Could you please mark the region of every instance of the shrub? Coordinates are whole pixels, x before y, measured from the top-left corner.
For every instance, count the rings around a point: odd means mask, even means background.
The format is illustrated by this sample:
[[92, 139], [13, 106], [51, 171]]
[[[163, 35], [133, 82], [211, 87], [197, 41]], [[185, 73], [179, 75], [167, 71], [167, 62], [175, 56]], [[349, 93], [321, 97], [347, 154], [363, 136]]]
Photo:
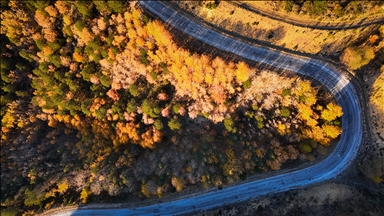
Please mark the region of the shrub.
[[375, 55], [374, 51], [372, 47], [365, 46], [363, 47], [349, 47], [344, 51], [340, 57], [340, 61], [346, 65], [351, 69], [354, 70], [358, 69], [367, 64], [373, 59], [374, 59]]
[[75, 5], [76, 7], [76, 8], [81, 15], [85, 18], [90, 18], [92, 15], [92, 10], [93, 6], [92, 2], [90, 6], [86, 1], [76, 1]]
[[160, 131], [161, 130], [163, 129], [163, 125], [160, 119], [156, 119], [154, 123], [155, 128]]
[[108, 88], [111, 86], [112, 82], [111, 78], [108, 76], [102, 75], [100, 78], [100, 83], [104, 86]]
[[182, 125], [178, 119], [176, 119], [172, 118], [168, 123], [169, 128], [172, 130], [176, 130], [180, 129]]
[[86, 25], [84, 21], [80, 20], [78, 20], [75, 24], [75, 26], [78, 31], [82, 31], [82, 30]]
[[133, 113], [137, 111], [137, 106], [138, 106], [137, 102], [133, 99], [131, 99], [127, 104], [126, 111], [129, 113]]
[[29, 190], [28, 187], [25, 191], [25, 198], [24, 203], [26, 206], [41, 205], [41, 204], [45, 197], [45, 194], [39, 194], [34, 190]]
[[299, 145], [299, 149], [301, 153], [306, 154], [310, 153], [312, 150], [311, 146], [309, 144], [305, 143], [300, 143]]
[[232, 118], [227, 118], [225, 119], [224, 120], [224, 125], [225, 127], [229, 132], [236, 133], [237, 130], [236, 129], [234, 126], [234, 122]]
[[139, 52], [141, 52], [140, 57], [140, 62], [146, 66], [148, 66], [150, 63], [148, 59], [147, 60], [147, 56], [148, 58], [147, 51], [143, 49]]
[[251, 82], [248, 78], [248, 80], [242, 83], [245, 90], [246, 89], [251, 87]]
[[291, 12], [294, 4], [294, 2], [290, 1], [285, 1], [284, 10], [287, 12]]
[[256, 116], [255, 118], [257, 122], [257, 127], [260, 129], [262, 129], [264, 126], [263, 118], [260, 116]]
[[176, 115], [177, 114], [178, 114], [181, 107], [182, 106], [178, 103], [174, 105], [173, 105], [172, 109]]
[[283, 117], [290, 117], [291, 113], [291, 110], [287, 107], [282, 107], [280, 111], [280, 116]]
[[147, 99], [145, 99], [142, 104], [142, 109], [143, 113], [147, 114], [148, 115], [152, 118], [157, 118], [159, 116], [160, 110], [155, 103]]
[[323, 14], [326, 11], [327, 1], [313, 1], [313, 5], [312, 10], [311, 9], [312, 14], [319, 15]]
[[107, 1], [108, 5], [108, 8], [114, 12], [115, 13], [121, 13], [123, 12], [125, 7], [123, 2], [121, 1]]
[[10, 207], [6, 207], [6, 208], [1, 210], [0, 214], [3, 216], [14, 216], [18, 215], [18, 210], [16, 208]]
[[87, 115], [91, 115], [92, 114], [90, 110], [90, 108], [93, 102], [92, 99], [87, 99], [81, 102], [81, 109], [83, 113]]
[[56, 68], [60, 68], [62, 65], [61, 66], [61, 61], [60, 56], [56, 55], [50, 55], [48, 58], [51, 63], [55, 65]]
[[137, 86], [138, 85], [133, 84], [129, 86], [129, 91], [131, 95], [135, 97], [139, 95], [139, 90]]
[[291, 93], [290, 89], [284, 89], [282, 92], [282, 96], [290, 96], [291, 94]]
[[216, 9], [217, 8], [217, 4], [215, 3], [207, 3], [206, 6], [206, 8], [212, 10], [212, 9]]

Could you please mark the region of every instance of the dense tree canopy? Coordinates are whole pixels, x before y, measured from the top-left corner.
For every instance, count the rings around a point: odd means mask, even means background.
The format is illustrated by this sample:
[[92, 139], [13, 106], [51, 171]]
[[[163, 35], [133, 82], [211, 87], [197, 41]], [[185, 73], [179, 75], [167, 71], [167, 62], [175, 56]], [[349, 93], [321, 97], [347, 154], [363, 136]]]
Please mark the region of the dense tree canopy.
[[175, 42], [169, 32], [162, 23], [149, 17], [131, 3], [115, 1], [10, 1], [2, 11], [1, 54], [1, 113], [2, 119], [1, 156], [1, 206], [9, 210], [15, 207], [29, 214], [63, 204], [95, 202], [107, 198], [112, 201], [126, 198], [127, 194], [133, 194], [139, 197], [163, 196], [167, 192], [180, 191], [188, 186], [197, 184], [207, 187], [233, 183], [244, 178], [249, 174], [280, 169], [286, 161], [302, 158], [309, 158], [324, 153], [324, 148], [340, 135], [341, 108], [326, 97], [318, 97], [329, 94], [313, 87], [310, 82], [296, 76], [284, 76], [275, 72], [251, 67], [246, 62], [228, 62], [217, 56], [198, 54]]

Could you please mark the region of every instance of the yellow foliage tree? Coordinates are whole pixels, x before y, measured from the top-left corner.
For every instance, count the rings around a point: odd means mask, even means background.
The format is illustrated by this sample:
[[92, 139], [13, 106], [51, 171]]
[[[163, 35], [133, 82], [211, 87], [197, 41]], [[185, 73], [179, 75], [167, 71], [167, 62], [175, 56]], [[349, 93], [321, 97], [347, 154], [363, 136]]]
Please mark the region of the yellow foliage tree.
[[277, 129], [280, 135], [285, 136], [283, 135], [287, 134], [287, 129], [286, 125], [280, 122], [277, 124]]
[[73, 58], [75, 61], [80, 63], [84, 61], [84, 57], [79, 53], [78, 52], [74, 52], [73, 54]]
[[332, 102], [327, 105], [326, 109], [323, 110], [321, 114], [322, 119], [326, 120], [324, 121], [329, 121], [329, 122], [334, 120], [339, 117], [341, 117], [343, 113], [342, 112], [342, 108], [338, 105]]
[[182, 191], [184, 187], [185, 187], [184, 182], [181, 178], [173, 177], [172, 178], [171, 182], [174, 187], [175, 187], [177, 192], [178, 192]]
[[51, 28], [53, 23], [49, 18], [50, 17], [45, 16], [40, 10], [36, 10], [35, 15], [35, 20], [39, 25], [40, 26], [44, 28]]
[[310, 128], [303, 131], [303, 134], [305, 138], [309, 138], [314, 140], [314, 141], [318, 142], [323, 145], [325, 146], [329, 146], [331, 140], [328, 136], [327, 138], [326, 135], [321, 127], [317, 126]]
[[312, 119], [313, 111], [311, 107], [305, 104], [301, 103], [300, 102], [297, 106], [299, 115], [301, 119], [305, 121], [310, 121], [308, 120]]
[[82, 203], [86, 203], [89, 195], [90, 195], [90, 191], [88, 189], [84, 188], [83, 188], [80, 195], [80, 199]]
[[58, 187], [57, 192], [61, 194], [65, 193], [69, 187], [68, 183], [66, 182], [68, 181], [64, 181], [60, 183], [56, 186]]
[[44, 9], [51, 17], [55, 17], [59, 14], [58, 13], [54, 6], [50, 5], [48, 6]]
[[31, 20], [27, 13], [20, 8], [24, 8], [21, 6], [22, 2], [16, 1], [9, 1], [8, 5], [10, 8], [10, 10], [1, 10], [1, 24], [0, 33], [6, 35], [11, 41], [17, 45], [20, 45], [32, 38], [30, 37], [34, 32], [32, 25], [28, 24]]
[[334, 139], [338, 137], [341, 133], [342, 131], [340, 127], [339, 126], [327, 125], [323, 125], [322, 128], [326, 136], [331, 138]]
[[140, 140], [140, 138], [137, 132], [138, 125], [134, 125], [133, 123], [128, 123], [118, 122], [116, 125], [115, 130], [117, 137], [119, 145], [120, 144], [128, 143], [129, 141], [134, 142], [136, 142]]
[[248, 65], [243, 62], [239, 62], [236, 66], [235, 74], [237, 81], [237, 82], [241, 83], [244, 82], [249, 79], [249, 76], [250, 70], [248, 66]]
[[55, 4], [55, 6], [60, 14], [67, 14], [69, 10], [65, 1], [56, 1]]

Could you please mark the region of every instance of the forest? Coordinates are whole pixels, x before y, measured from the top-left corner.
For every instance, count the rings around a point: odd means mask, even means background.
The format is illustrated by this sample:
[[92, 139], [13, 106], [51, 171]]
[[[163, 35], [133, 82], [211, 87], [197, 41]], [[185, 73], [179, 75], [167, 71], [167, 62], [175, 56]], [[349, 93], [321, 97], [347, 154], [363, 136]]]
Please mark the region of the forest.
[[100, 202], [118, 202], [133, 197], [145, 199], [182, 191], [192, 185], [198, 185], [202, 190], [213, 187], [221, 188], [260, 173], [282, 169], [284, 165], [305, 163], [327, 154], [328, 148], [340, 135], [342, 110], [335, 102], [332, 95], [306, 78], [290, 74], [278, 73], [270, 69], [256, 68], [243, 61], [229, 61], [217, 56], [198, 53], [191, 47], [186, 47], [176, 41], [162, 22], [146, 14], [132, 2], [108, 1], [1, 1], [1, 193], [1, 212], [10, 215], [31, 215], [55, 207]]

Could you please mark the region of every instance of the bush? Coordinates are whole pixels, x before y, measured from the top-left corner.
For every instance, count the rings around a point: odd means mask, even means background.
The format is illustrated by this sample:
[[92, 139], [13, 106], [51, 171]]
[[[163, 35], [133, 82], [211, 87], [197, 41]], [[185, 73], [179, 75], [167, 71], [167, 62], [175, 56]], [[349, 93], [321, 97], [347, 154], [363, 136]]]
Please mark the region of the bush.
[[95, 65], [94, 63], [90, 63], [86, 65], [85, 65], [80, 73], [81, 74], [83, 79], [87, 81], [91, 81], [90, 80], [91, 75], [95, 73]]
[[147, 60], [147, 56], [148, 58], [147, 51], [143, 49], [142, 48], [140, 58], [140, 62], [146, 66], [148, 66], [150, 63], [148, 59]]
[[311, 9], [312, 14], [319, 15], [323, 14], [326, 11], [327, 1], [313, 1], [313, 5], [312, 10]]
[[54, 52], [60, 49], [61, 47], [61, 45], [59, 43], [55, 42], [48, 42], [48, 46], [50, 47], [53, 52]]
[[264, 126], [263, 118], [260, 116], [256, 116], [255, 118], [257, 122], [257, 127], [260, 129], [262, 129]]
[[79, 20], [75, 23], [75, 27], [78, 31], [82, 31], [82, 30], [86, 25], [84, 21], [80, 20]]
[[259, 109], [258, 105], [253, 104], [252, 106], [252, 110], [257, 111]]
[[137, 86], [138, 85], [133, 84], [129, 86], [129, 91], [132, 96], [137, 97], [139, 94], [139, 90]]
[[149, 16], [145, 14], [144, 14], [142, 18], [142, 21], [144, 25], [147, 25], [151, 20]]
[[216, 9], [217, 8], [217, 4], [215, 3], [207, 3], [206, 6], [206, 8], [212, 10], [212, 9]]
[[247, 89], [251, 87], [251, 82], [248, 78], [248, 80], [242, 83], [245, 90], [246, 89]]
[[133, 99], [132, 99], [128, 102], [126, 110], [128, 113], [133, 113], [137, 111], [137, 106], [138, 106], [137, 102]]
[[160, 131], [161, 130], [163, 129], [163, 125], [160, 119], [156, 119], [154, 123], [155, 128]]
[[291, 110], [287, 107], [282, 107], [280, 111], [280, 116], [283, 117], [290, 117], [291, 113]]
[[40, 49], [38, 50], [43, 50], [44, 47], [48, 45], [47, 44], [45, 41], [46, 40], [40, 39], [36, 40], [35, 39], [36, 46]]
[[60, 56], [56, 55], [50, 55], [48, 58], [51, 63], [55, 65], [54, 66], [57, 68], [59, 68], [63, 65], [61, 65], [61, 61]]
[[340, 57], [340, 61], [346, 65], [351, 69], [354, 70], [358, 69], [367, 64], [373, 59], [375, 58], [375, 54], [373, 48], [371, 47], [365, 46], [363, 47], [349, 47], [344, 51]]
[[100, 120], [104, 119], [106, 115], [107, 111], [108, 110], [104, 107], [100, 107], [96, 112], [96, 117]]
[[172, 108], [174, 113], [177, 114], [178, 114], [181, 107], [182, 106], [178, 103], [174, 105], [173, 106]]
[[115, 13], [121, 13], [123, 12], [125, 7], [123, 2], [119, 1], [107, 1], [108, 5], [108, 8]]
[[34, 62], [35, 60], [34, 55], [27, 52], [28, 51], [23, 50], [22, 49], [19, 53], [20, 56], [25, 59], [29, 61], [30, 62]]
[[288, 89], [284, 89], [282, 92], [282, 96], [290, 96], [291, 95], [291, 91]]
[[111, 78], [108, 76], [102, 75], [100, 78], [100, 83], [104, 86], [108, 88], [111, 86], [112, 82]]
[[30, 190], [27, 188], [25, 192], [25, 198], [24, 203], [26, 206], [41, 205], [41, 202], [44, 200], [45, 194], [39, 194], [34, 190]]
[[92, 5], [92, 3], [90, 4], [85, 1], [75, 1], [77, 2], [75, 4], [76, 8], [81, 15], [85, 18], [91, 18], [92, 14], [93, 3]]
[[227, 118], [225, 119], [224, 120], [224, 125], [225, 127], [229, 132], [236, 133], [237, 130], [236, 129], [234, 126], [234, 122], [232, 118]]
[[180, 121], [177, 119], [172, 118], [168, 123], [169, 128], [172, 130], [176, 130], [180, 129], [182, 125]]
[[91, 115], [91, 113], [90, 108], [93, 102], [92, 99], [87, 99], [81, 102], [81, 108], [82, 112], [86, 115]]
[[143, 102], [141, 107], [143, 112], [144, 113], [151, 117], [151, 118], [155, 118], [159, 117], [160, 110], [155, 103], [147, 99], [146, 98]]
[[96, 10], [105, 15], [109, 15], [111, 12], [108, 7], [107, 3], [104, 1], [96, 0], [92, 0], [92, 1], [96, 8]]
[[285, 1], [284, 10], [287, 12], [291, 12], [294, 4], [294, 2], [290, 1]]
[[309, 144], [305, 143], [300, 143], [299, 145], [299, 149], [301, 153], [306, 154], [310, 153], [312, 150], [311, 146]]
[[8, 207], [6, 208], [1, 210], [0, 215], [5, 216], [16, 216], [18, 214], [18, 210], [12, 207]]

